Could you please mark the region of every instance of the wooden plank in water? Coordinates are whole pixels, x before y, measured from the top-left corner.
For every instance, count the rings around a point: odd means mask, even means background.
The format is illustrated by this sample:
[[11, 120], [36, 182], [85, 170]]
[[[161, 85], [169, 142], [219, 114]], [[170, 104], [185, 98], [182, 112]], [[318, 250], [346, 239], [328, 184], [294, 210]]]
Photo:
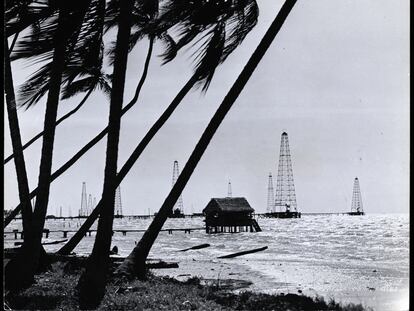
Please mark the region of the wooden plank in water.
[[188, 248], [180, 250], [178, 251], [184, 252], [190, 250], [200, 249], [205, 248], [210, 246], [210, 244], [206, 243], [204, 244], [198, 245]]
[[216, 257], [221, 259], [224, 258], [231, 258], [240, 256], [244, 255], [261, 251], [265, 250], [269, 247], [266, 246], [264, 247], [263, 247], [255, 249], [245, 251], [234, 253], [227, 255], [218, 257]]
[[[68, 239], [62, 239], [64, 240], [59, 240], [47, 242], [43, 242], [40, 244], [45, 245], [57, 244], [62, 243], [68, 241]], [[21, 245], [24, 243], [22, 242], [15, 242], [14, 245], [16, 246]]]

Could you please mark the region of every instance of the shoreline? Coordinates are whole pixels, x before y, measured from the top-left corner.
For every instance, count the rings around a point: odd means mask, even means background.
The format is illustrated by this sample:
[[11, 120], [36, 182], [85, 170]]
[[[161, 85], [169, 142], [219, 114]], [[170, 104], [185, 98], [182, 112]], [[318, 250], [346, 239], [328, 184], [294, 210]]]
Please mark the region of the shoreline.
[[[150, 273], [147, 281], [120, 279], [111, 275], [106, 289], [106, 293], [98, 310], [281, 310], [321, 310], [356, 311], [369, 310], [360, 305], [351, 304], [343, 305], [332, 300], [327, 301], [319, 297], [315, 298], [300, 294], [289, 294], [271, 295], [251, 292], [245, 290], [250, 282], [236, 278], [230, 279], [224, 278], [219, 280], [190, 277], [184, 281], [154, 273]], [[51, 265], [49, 270], [35, 277], [35, 283], [30, 288], [14, 293], [8, 293], [5, 298], [9, 307], [14, 310], [25, 310], [29, 309], [42, 310], [79, 310], [76, 289], [76, 285], [83, 267], [79, 265], [75, 265], [57, 261]]]

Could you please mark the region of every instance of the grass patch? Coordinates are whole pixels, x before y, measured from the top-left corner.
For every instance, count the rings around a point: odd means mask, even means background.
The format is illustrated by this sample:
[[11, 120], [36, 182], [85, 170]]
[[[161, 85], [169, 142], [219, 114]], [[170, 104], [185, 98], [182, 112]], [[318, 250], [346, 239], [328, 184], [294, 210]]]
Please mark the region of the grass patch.
[[[262, 310], [289, 311], [310, 310], [357, 311], [367, 310], [363, 306], [350, 304], [344, 306], [333, 301], [326, 302], [320, 297], [313, 298], [302, 295], [291, 294], [283, 295], [274, 295], [255, 293], [247, 291], [237, 294], [226, 291], [229, 287], [221, 285], [224, 280], [217, 280], [216, 284], [212, 283], [206, 284], [205, 280], [193, 277], [184, 282], [168, 277], [157, 277], [150, 275], [147, 281], [134, 280], [130, 281], [119, 278], [111, 278], [108, 283], [105, 296], [98, 310], [244, 310]], [[76, 286], [81, 273], [84, 268], [72, 263], [64, 263], [58, 262], [53, 264], [50, 270], [36, 277], [36, 283], [29, 288], [17, 293], [9, 294], [6, 298], [8, 305], [14, 310], [79, 310]]]

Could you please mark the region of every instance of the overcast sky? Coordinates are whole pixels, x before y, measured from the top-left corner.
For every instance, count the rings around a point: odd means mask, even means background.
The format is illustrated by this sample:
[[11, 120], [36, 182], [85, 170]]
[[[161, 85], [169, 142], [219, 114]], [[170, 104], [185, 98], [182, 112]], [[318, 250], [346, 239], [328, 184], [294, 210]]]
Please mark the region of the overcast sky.
[[[244, 196], [258, 213], [266, 211], [268, 172], [276, 175], [281, 132], [288, 131], [298, 209], [302, 212], [333, 212], [350, 210], [354, 177], [359, 177], [364, 208], [367, 213], [400, 212], [407, 213], [409, 209], [409, 0], [313, 0], [298, 1], [280, 32], [213, 139], [183, 193], [185, 213], [200, 212], [212, 197], [226, 197], [228, 180], [232, 183], [233, 196]], [[158, 210], [171, 188], [173, 163], [176, 159], [182, 169], [202, 132], [280, 8], [282, 1], [258, 0], [260, 11], [259, 22], [240, 47], [218, 70], [205, 97], [197, 90], [188, 95], [167, 123], [147, 148], [130, 173], [121, 184], [122, 201], [124, 214], [144, 214]], [[154, 57], [139, 102], [122, 120], [119, 165], [120, 168], [143, 136], [191, 75], [190, 52], [184, 52], [170, 64], [160, 66], [160, 57]], [[104, 139], [67, 172], [52, 184], [48, 212], [54, 215], [61, 205], [64, 215], [75, 215], [80, 207], [82, 182], [87, 182], [87, 192], [99, 199], [102, 189], [106, 139]], [[53, 170], [59, 167], [107, 124], [108, 101], [98, 90], [79, 112], [59, 126], [56, 133]], [[142, 40], [129, 56], [125, 102], [131, 99], [142, 70], [148, 42]], [[23, 142], [42, 130], [45, 98], [35, 107], [19, 113]], [[19, 203], [14, 165], [11, 161], [5, 168], [5, 209], [13, 208]], [[25, 152], [31, 190], [37, 185], [41, 143], [40, 140]], [[12, 69], [17, 86], [31, 73], [27, 63], [14, 63]], [[59, 104], [59, 116], [72, 108], [83, 98], [79, 96]], [[9, 155], [11, 148], [7, 121], [5, 127], [5, 154]], [[156, 44], [155, 55], [161, 54], [163, 46]]]

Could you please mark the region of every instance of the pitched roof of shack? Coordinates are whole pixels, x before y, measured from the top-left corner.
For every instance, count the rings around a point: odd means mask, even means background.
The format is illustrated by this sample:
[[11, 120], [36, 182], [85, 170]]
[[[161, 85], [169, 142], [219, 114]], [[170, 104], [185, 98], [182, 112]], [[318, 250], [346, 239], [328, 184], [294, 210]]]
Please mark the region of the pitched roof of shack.
[[203, 209], [203, 213], [210, 212], [210, 211], [219, 210], [219, 211], [228, 213], [231, 212], [254, 212], [254, 209], [252, 208], [244, 197], [227, 197], [225, 198], [212, 198], [205, 208]]

